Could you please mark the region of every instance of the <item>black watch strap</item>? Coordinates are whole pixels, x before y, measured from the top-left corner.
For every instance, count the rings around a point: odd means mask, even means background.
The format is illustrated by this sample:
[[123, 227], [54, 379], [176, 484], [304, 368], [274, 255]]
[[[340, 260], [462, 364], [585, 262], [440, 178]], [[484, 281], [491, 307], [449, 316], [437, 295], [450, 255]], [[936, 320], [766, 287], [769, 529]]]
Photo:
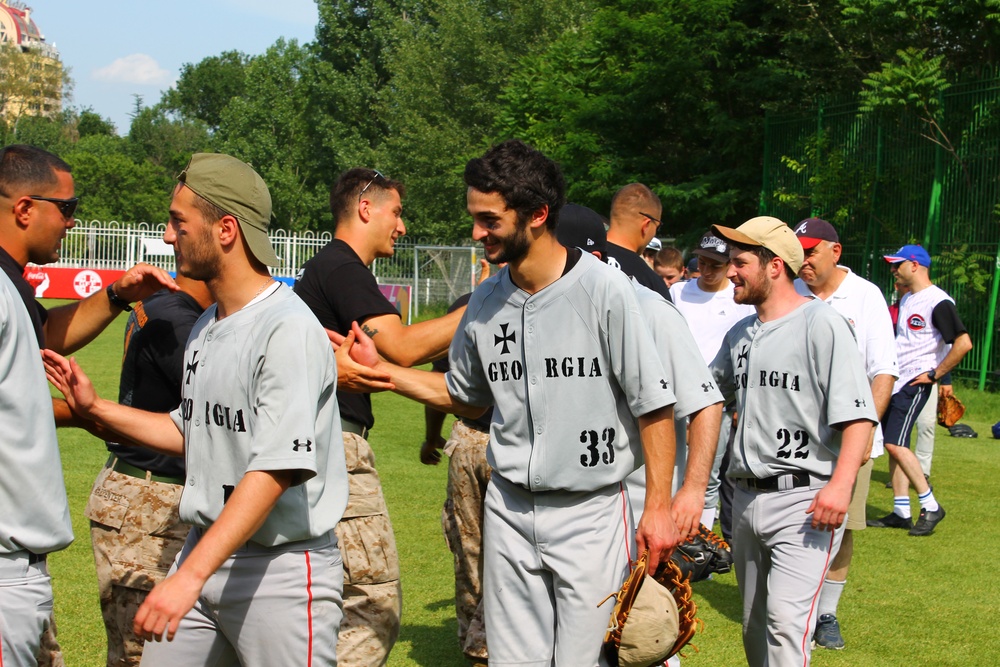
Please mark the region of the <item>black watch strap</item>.
[[936, 369], [932, 369], [926, 373], [931, 381], [936, 381], [937, 378], [936, 373]]
[[107, 286], [106, 291], [109, 301], [112, 305], [126, 312], [129, 312], [133, 310], [132, 306], [126, 301], [116, 294], [113, 288], [113, 282]]

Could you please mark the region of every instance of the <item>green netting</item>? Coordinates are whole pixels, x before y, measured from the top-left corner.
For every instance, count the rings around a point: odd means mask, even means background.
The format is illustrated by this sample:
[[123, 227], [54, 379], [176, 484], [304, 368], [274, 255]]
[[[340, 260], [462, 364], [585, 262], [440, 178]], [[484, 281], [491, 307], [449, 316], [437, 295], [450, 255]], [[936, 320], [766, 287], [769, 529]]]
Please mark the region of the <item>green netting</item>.
[[958, 375], [994, 386], [1000, 379], [1000, 353], [991, 349], [996, 320], [1000, 235], [1000, 81], [1000, 77], [954, 85], [940, 96], [932, 119], [908, 109], [861, 113], [856, 100], [821, 104], [809, 115], [767, 115], [761, 213], [781, 218], [792, 225], [811, 214], [825, 218], [837, 227], [844, 247], [843, 263], [881, 287], [888, 298], [894, 296], [891, 276], [882, 256], [911, 241], [925, 245], [933, 257], [932, 279], [954, 297], [975, 346], [959, 367]]

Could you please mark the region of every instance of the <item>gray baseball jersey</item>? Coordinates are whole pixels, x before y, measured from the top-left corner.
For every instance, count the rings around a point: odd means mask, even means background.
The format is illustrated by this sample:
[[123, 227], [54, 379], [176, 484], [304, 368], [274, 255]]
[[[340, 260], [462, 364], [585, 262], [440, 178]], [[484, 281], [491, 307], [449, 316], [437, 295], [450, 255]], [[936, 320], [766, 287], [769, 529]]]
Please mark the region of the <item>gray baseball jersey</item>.
[[745, 318], [729, 331], [711, 367], [724, 397], [735, 396], [739, 416], [728, 474], [732, 477], [751, 477], [764, 478], [786, 473], [804, 471], [826, 479], [833, 474], [840, 448], [840, 432], [834, 425], [859, 419], [877, 422], [870, 386], [852, 329], [844, 318], [824, 302], [814, 299], [775, 321], [762, 322], [755, 316]]
[[336, 399], [336, 363], [326, 334], [308, 307], [285, 286], [278, 284], [238, 311], [218, 321], [216, 306], [209, 307], [196, 323], [186, 346], [181, 405], [170, 415], [184, 435], [187, 477], [180, 507], [180, 518], [199, 527], [209, 527], [218, 517], [230, 493], [248, 471], [297, 470], [295, 484], [284, 492], [251, 541], [264, 547], [317, 538], [333, 530], [347, 504], [348, 486], [339, 411]]
[[9, 554], [26, 550], [42, 554], [65, 548], [72, 542], [73, 536], [53, 415], [51, 398], [43, 369], [38, 342], [30, 317], [13, 284], [4, 272], [0, 270], [0, 411], [2, 415], [3, 433], [0, 443], [3, 464], [0, 485], [0, 507], [6, 508], [0, 515], [0, 553]]
[[[699, 351], [698, 346], [684, 318], [676, 306], [637, 282], [633, 282], [641, 311], [649, 328], [667, 379], [675, 394], [676, 400], [674, 407], [676, 450], [672, 493], [676, 493], [684, 477], [687, 457], [686, 434], [686, 417], [716, 403], [722, 402], [722, 396]], [[645, 468], [639, 468], [628, 477], [627, 484], [631, 503], [637, 520], [641, 514], [645, 495]]]
[[506, 268], [482, 284], [474, 293], [450, 350], [450, 371], [445, 375], [449, 393], [467, 405], [495, 406], [488, 459], [496, 474], [533, 491], [554, 490], [591, 491], [623, 480], [643, 460], [636, 418], [676, 402], [658, 358], [655, 346], [639, 310], [633, 286], [625, 275], [585, 253], [563, 277], [532, 296], [516, 287]]

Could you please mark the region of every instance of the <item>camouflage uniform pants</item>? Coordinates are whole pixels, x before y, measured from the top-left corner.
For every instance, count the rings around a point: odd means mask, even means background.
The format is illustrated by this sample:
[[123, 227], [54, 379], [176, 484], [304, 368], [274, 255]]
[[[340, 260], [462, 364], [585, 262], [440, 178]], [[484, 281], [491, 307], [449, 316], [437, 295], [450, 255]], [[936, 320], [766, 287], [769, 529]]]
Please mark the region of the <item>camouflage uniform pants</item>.
[[50, 620], [41, 638], [41, 643], [37, 657], [38, 667], [66, 667], [61, 649], [57, 639], [57, 630], [53, 613], [50, 617]]
[[344, 516], [335, 528], [344, 564], [343, 618], [338, 637], [337, 656], [340, 667], [375, 667], [384, 665], [399, 634], [402, 598], [398, 553], [372, 450], [367, 441], [356, 433], [343, 432], [349, 484], [349, 501]]
[[464, 654], [469, 658], [485, 660], [488, 656], [483, 614], [481, 582], [483, 573], [481, 555], [482, 543], [483, 499], [490, 477], [490, 469], [486, 459], [486, 450], [490, 435], [469, 427], [457, 419], [443, 451], [450, 457], [449, 465], [447, 498], [442, 511], [442, 524], [446, 541], [454, 557], [455, 579], [455, 599], [459, 642]]
[[113, 471], [106, 467], [96, 480], [84, 513], [91, 521], [91, 537], [98, 579], [100, 600], [108, 641], [107, 667], [128, 667], [139, 666], [144, 642], [133, 634], [132, 626], [135, 614], [150, 590], [165, 577], [189, 530], [189, 526], [180, 522], [177, 510], [183, 486], [137, 478]]

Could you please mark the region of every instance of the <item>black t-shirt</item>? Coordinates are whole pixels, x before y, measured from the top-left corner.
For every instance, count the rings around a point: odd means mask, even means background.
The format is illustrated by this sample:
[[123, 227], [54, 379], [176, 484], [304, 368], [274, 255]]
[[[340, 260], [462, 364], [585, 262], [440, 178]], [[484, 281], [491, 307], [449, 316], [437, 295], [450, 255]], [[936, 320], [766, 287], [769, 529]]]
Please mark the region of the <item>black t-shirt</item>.
[[14, 285], [28, 312], [34, 328], [39, 347], [45, 349], [43, 326], [47, 318], [47, 311], [34, 297], [35, 291], [24, 278], [24, 267], [18, 264], [15, 259], [0, 246], [0, 266]]
[[[398, 311], [380, 291], [375, 277], [353, 249], [346, 242], [335, 238], [304, 265], [301, 276], [295, 285], [294, 291], [310, 308], [323, 326], [346, 336], [354, 320], [360, 324], [370, 317], [391, 314], [398, 316]], [[337, 396], [342, 418], [372, 428], [374, 424], [370, 394], [338, 392]]]
[[932, 311], [932, 324], [939, 332], [943, 340], [948, 344], [952, 344], [957, 337], [963, 333], [967, 333], [967, 329], [959, 316], [955, 305], [952, 301], [945, 299], [936, 305]]
[[668, 301], [672, 302], [669, 289], [663, 279], [652, 269], [648, 265], [640, 255], [621, 246], [608, 242], [606, 250], [609, 265], [618, 268], [630, 277], [635, 279], [638, 283], [660, 294]]
[[[187, 293], [162, 290], [135, 305], [126, 325], [119, 395], [119, 403], [153, 412], [168, 412], [179, 406], [184, 372], [183, 364], [185, 345], [193, 326], [204, 309]], [[184, 477], [184, 458], [159, 454], [144, 448], [108, 442], [107, 448], [125, 462], [163, 476]]]

